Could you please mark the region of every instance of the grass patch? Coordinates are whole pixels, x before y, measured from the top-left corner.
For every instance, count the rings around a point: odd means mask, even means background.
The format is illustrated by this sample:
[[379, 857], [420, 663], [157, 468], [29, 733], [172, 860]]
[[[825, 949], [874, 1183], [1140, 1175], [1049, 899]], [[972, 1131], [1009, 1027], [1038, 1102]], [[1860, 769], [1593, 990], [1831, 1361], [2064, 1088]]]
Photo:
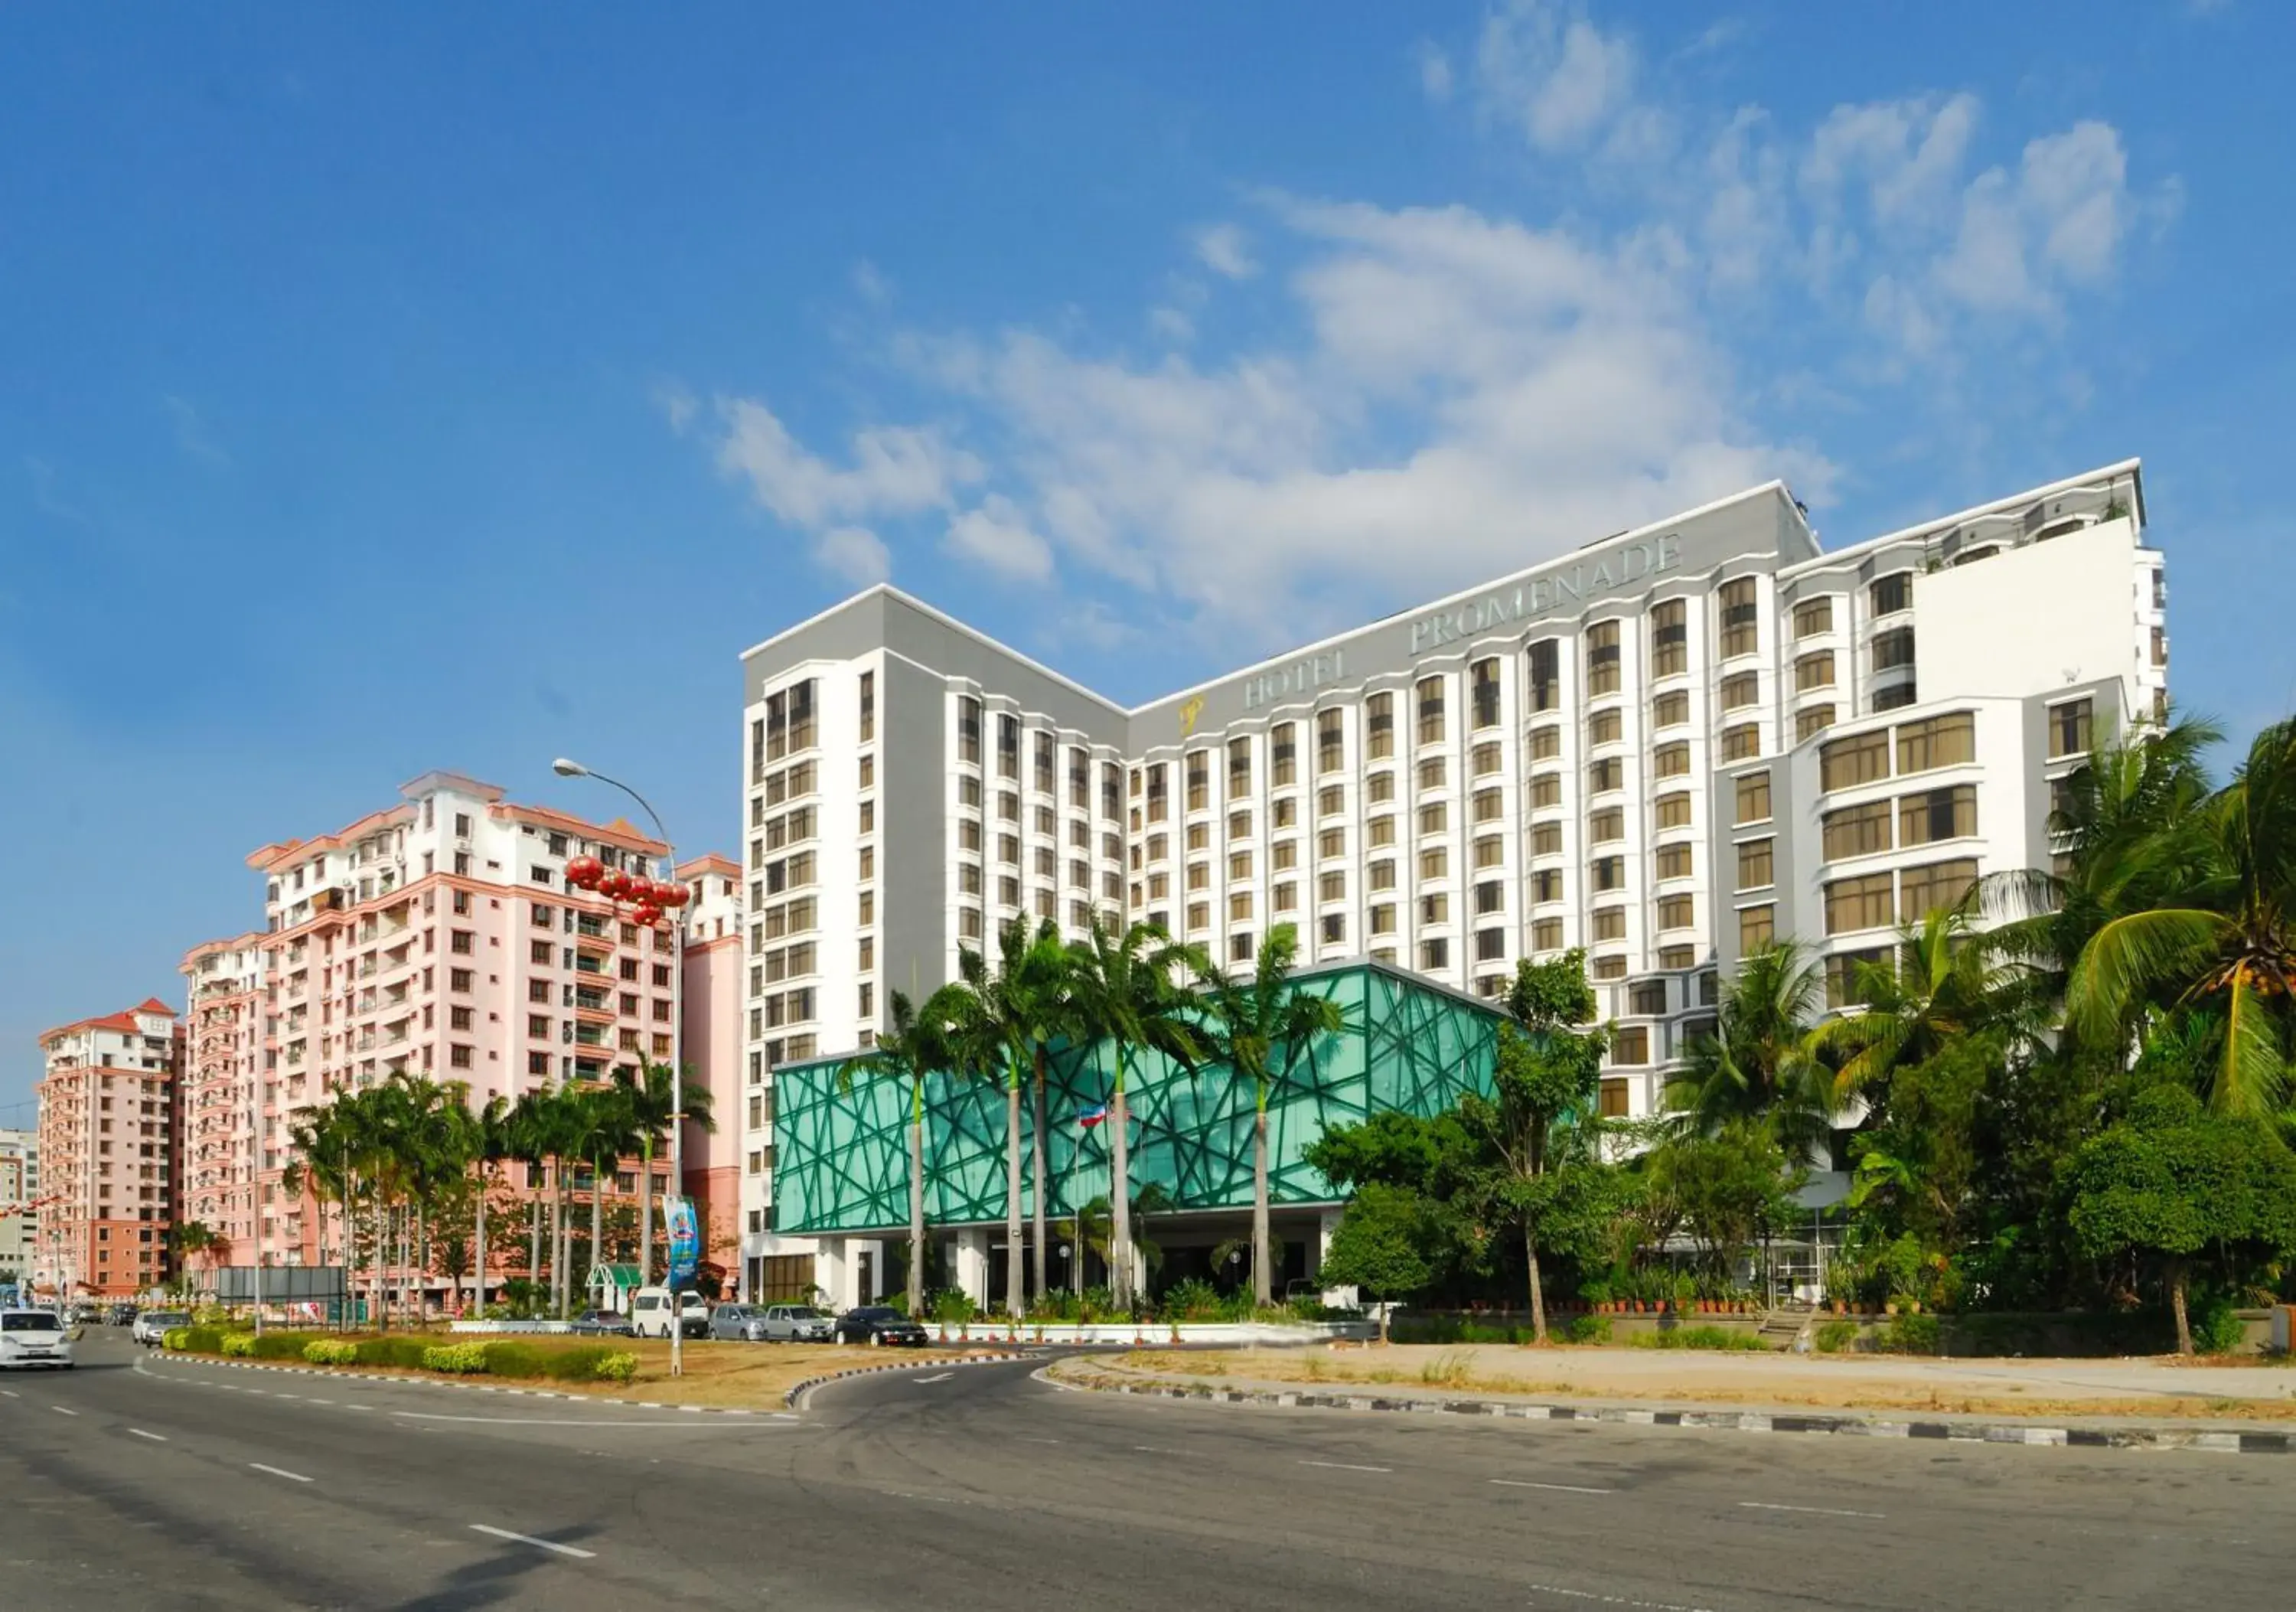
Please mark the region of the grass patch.
[[1713, 1326], [1698, 1326], [1635, 1334], [1628, 1339], [1630, 1347], [1665, 1350], [1693, 1350], [1724, 1352], [1763, 1352], [1766, 1347], [1754, 1333]]

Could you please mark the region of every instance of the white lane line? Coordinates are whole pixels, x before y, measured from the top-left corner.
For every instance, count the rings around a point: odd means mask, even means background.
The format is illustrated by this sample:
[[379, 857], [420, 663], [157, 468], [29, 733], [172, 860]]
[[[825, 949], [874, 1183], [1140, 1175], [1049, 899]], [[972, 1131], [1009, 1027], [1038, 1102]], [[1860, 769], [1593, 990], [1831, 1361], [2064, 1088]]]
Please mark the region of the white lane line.
[[364, 1411], [374, 1409], [372, 1404], [355, 1403], [346, 1403], [342, 1408], [350, 1410], [357, 1410]]
[[315, 1396], [309, 1398], [307, 1402], [317, 1405], [332, 1406], [334, 1402], [329, 1400], [318, 1398]]
[[909, 1380], [914, 1383], [922, 1384], [932, 1384], [949, 1380], [955, 1376], [954, 1372], [944, 1371], [936, 1375], [913, 1378]]
[[1741, 1501], [1737, 1505], [1742, 1509], [1752, 1509], [1784, 1512], [1870, 1519], [1882, 1519], [1885, 1514], [1866, 1511], [1764, 1502]]
[[0, 1389], [0, 1394], [11, 1398], [20, 1398], [20, 1396], [17, 1392], [12, 1390]]
[[484, 1525], [470, 1525], [473, 1531], [507, 1541], [522, 1543], [571, 1558], [585, 1559], [595, 1559], [595, 1552], [546, 1540]]
[[1394, 1469], [1389, 1467], [1309, 1460], [1303, 1460], [1296, 1463], [1318, 1468], [1381, 1473], [1389, 1473]]
[[58, 1413], [75, 1418], [81, 1414], [78, 1411], [60, 1405], [51, 1405], [51, 1409]]
[[142, 1429], [131, 1427], [127, 1429], [133, 1435], [152, 1442], [169, 1442], [166, 1437]]
[[1495, 1485], [1545, 1491], [1591, 1494], [1609, 1494], [1617, 1492], [1611, 1488], [1501, 1478], [1495, 1478], [1488, 1481]]
[[1025, 1437], [1021, 1442], [1042, 1444], [1058, 1444], [1064, 1442], [1059, 1439], [1040, 1437]]
[[1607, 1605], [1643, 1609], [1646, 1612], [1710, 1612], [1711, 1609], [1679, 1604], [1649, 1601], [1545, 1584], [1535, 1583], [1523, 1586], [1539, 1593]]
[[250, 1468], [271, 1475], [299, 1483], [308, 1484], [315, 1481], [310, 1477], [258, 1462], [250, 1462]]

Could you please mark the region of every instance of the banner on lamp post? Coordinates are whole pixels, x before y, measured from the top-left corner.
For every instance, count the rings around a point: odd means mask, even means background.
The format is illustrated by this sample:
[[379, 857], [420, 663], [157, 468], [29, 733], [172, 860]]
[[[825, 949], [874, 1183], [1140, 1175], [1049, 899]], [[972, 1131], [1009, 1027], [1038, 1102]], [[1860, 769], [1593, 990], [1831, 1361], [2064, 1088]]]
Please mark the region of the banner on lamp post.
[[693, 1201], [687, 1197], [665, 1195], [661, 1197], [661, 1208], [668, 1246], [668, 1285], [673, 1292], [682, 1291], [690, 1286], [697, 1271], [701, 1252], [697, 1221]]

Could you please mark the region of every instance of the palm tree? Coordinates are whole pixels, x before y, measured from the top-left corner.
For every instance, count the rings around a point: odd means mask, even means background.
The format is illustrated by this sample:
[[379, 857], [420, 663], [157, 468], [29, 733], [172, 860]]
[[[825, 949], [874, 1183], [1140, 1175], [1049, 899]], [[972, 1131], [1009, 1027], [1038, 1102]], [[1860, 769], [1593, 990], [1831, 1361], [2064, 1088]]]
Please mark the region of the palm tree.
[[2296, 988], [2296, 721], [2283, 721], [2262, 730], [2232, 781], [2204, 801], [2187, 818], [2195, 854], [2180, 890], [2158, 906], [2120, 913], [2102, 923], [2082, 948], [2067, 981], [2066, 1007], [2075, 1031], [2092, 1040], [2120, 1042], [2145, 1022], [2187, 1015], [2206, 1022], [2210, 1049], [2207, 1098], [2220, 1113], [2272, 1113], [2287, 1085], [2290, 1003]]
[[590, 1165], [592, 1175], [589, 1262], [594, 1266], [605, 1263], [603, 1249], [603, 1204], [606, 1192], [622, 1158], [640, 1149], [640, 1131], [630, 1101], [631, 1086], [618, 1083], [607, 1086], [572, 1089], [567, 1091], [576, 1155]]
[[505, 1121], [504, 1139], [506, 1156], [524, 1163], [529, 1167], [526, 1204], [529, 1234], [527, 1279], [530, 1288], [539, 1294], [544, 1272], [543, 1239], [545, 1219], [543, 1197], [533, 1190], [535, 1178], [544, 1170], [550, 1155], [553, 1095], [547, 1091], [529, 1091], [518, 1097]]
[[186, 1260], [206, 1255], [211, 1267], [228, 1247], [228, 1238], [199, 1220], [178, 1223], [172, 1230], [170, 1237], [178, 1255]]
[[857, 1076], [898, 1080], [906, 1087], [909, 1117], [909, 1242], [907, 1283], [908, 1314], [922, 1318], [924, 1295], [924, 1241], [925, 1238], [923, 1130], [925, 1082], [932, 1073], [947, 1068], [954, 1060], [948, 1029], [952, 1018], [963, 1011], [962, 987], [945, 986], [928, 999], [921, 1016], [906, 994], [897, 990], [890, 994], [890, 1027], [880, 1032], [873, 1049], [840, 1065], [836, 1074], [840, 1090], [849, 1090]]
[[1971, 899], [1951, 908], [1935, 909], [1899, 930], [1890, 959], [1855, 966], [1850, 991], [1863, 1011], [1830, 1020], [1811, 1032], [1811, 1048], [1838, 1063], [1833, 1087], [1837, 1106], [1883, 1084], [1895, 1069], [1925, 1062], [1950, 1044], [1983, 1028], [1999, 1026], [2015, 1034], [2030, 1027], [2023, 1007], [2021, 977], [1997, 964], [1994, 949], [1971, 929]]
[[473, 1118], [472, 1156], [478, 1173], [474, 1206], [474, 1306], [477, 1318], [485, 1318], [488, 1263], [487, 1232], [488, 1197], [492, 1186], [492, 1169], [496, 1163], [515, 1156], [511, 1122], [512, 1106], [509, 1098], [496, 1093]]
[[[657, 1147], [679, 1119], [679, 1103], [683, 1104], [683, 1119], [708, 1133], [716, 1132], [712, 1095], [707, 1085], [696, 1080], [693, 1067], [685, 1065], [674, 1103], [670, 1065], [649, 1062], [639, 1072], [619, 1066], [613, 1078], [626, 1091], [639, 1144], [636, 1149], [642, 1160], [639, 1262], [644, 1281], [652, 1278], [653, 1210], [652, 1163]], [[683, 1192], [683, 1181], [671, 1184], [672, 1194]]]
[[[1324, 995], [1301, 990], [1290, 979], [1299, 951], [1295, 925], [1277, 925], [1262, 941], [1250, 980], [1240, 983], [1207, 966], [1200, 973], [1204, 1008], [1210, 1022], [1208, 1040], [1214, 1057], [1227, 1066], [1232, 1079], [1250, 1079], [1254, 1092], [1254, 1196], [1251, 1232], [1253, 1247], [1264, 1250], [1269, 1246], [1267, 1105], [1274, 1086], [1290, 1082], [1300, 1050], [1345, 1028], [1341, 1007]], [[1272, 1279], [1265, 1258], [1253, 1261], [1255, 1303], [1272, 1304]]]
[[1800, 943], [1791, 940], [1748, 953], [1722, 993], [1714, 1032], [1692, 1041], [1684, 1070], [1669, 1083], [1668, 1098], [1689, 1129], [1712, 1136], [1733, 1120], [1753, 1117], [1769, 1124], [1782, 1144], [1807, 1154], [1828, 1131], [1833, 1109], [1825, 1071], [1817, 1064], [1807, 1037], [1821, 991], [1820, 971]]
[[1201, 1039], [1185, 1014], [1195, 1003], [1180, 982], [1210, 967], [1201, 952], [1174, 942], [1159, 928], [1139, 922], [1121, 933], [1096, 917], [1088, 937], [1070, 943], [1070, 988], [1078, 1018], [1097, 1036], [1113, 1041], [1116, 1059], [1110, 1104], [1113, 1257], [1110, 1263], [1111, 1287], [1118, 1307], [1128, 1306], [1136, 1294], [1130, 1255], [1132, 1193], [1127, 1090], [1128, 1071], [1136, 1050], [1157, 1052], [1191, 1071], [1202, 1060]]

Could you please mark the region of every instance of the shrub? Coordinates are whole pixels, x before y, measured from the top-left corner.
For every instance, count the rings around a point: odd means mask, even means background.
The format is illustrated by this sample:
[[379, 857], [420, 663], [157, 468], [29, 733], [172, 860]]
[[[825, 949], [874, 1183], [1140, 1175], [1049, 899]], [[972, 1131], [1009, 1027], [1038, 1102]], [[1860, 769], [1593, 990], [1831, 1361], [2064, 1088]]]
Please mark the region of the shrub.
[[935, 1320], [948, 1324], [962, 1324], [970, 1322], [979, 1312], [974, 1301], [961, 1289], [947, 1289], [929, 1295], [927, 1306], [929, 1312]]
[[1845, 1319], [1834, 1319], [1823, 1323], [1816, 1330], [1814, 1342], [1816, 1352], [1828, 1354], [1841, 1352], [1853, 1345], [1860, 1330], [1857, 1322]]
[[420, 1337], [391, 1336], [360, 1340], [357, 1345], [357, 1364], [413, 1369], [423, 1369], [427, 1346]]
[[2227, 1354], [2240, 1352], [2246, 1344], [2245, 1329], [2233, 1304], [2226, 1301], [2218, 1300], [2205, 1307], [2194, 1320], [2193, 1327], [2194, 1347], [2198, 1353], [2207, 1354]]
[[1612, 1321], [1609, 1315], [1584, 1314], [1572, 1318], [1562, 1329], [1565, 1341], [1574, 1344], [1608, 1345], [1612, 1338]]
[[425, 1369], [437, 1372], [461, 1375], [486, 1373], [489, 1366], [484, 1343], [471, 1342], [428, 1346], [423, 1349], [422, 1363]]
[[514, 1378], [537, 1378], [545, 1375], [546, 1357], [545, 1352], [531, 1344], [515, 1341], [490, 1341], [482, 1345], [485, 1353], [487, 1373], [494, 1376]]
[[603, 1345], [584, 1345], [546, 1354], [544, 1362], [544, 1375], [552, 1380], [565, 1381], [594, 1380], [598, 1364], [614, 1352]]
[[276, 1361], [303, 1359], [306, 1339], [294, 1331], [271, 1331], [254, 1337], [252, 1353], [256, 1359]]
[[634, 1378], [639, 1361], [636, 1354], [627, 1353], [611, 1353], [594, 1362], [593, 1374], [596, 1379], [627, 1384]]
[[1939, 1319], [1934, 1314], [1915, 1312], [1899, 1315], [1882, 1332], [1877, 1346], [1888, 1352], [1908, 1354], [1937, 1354], [1941, 1353], [1941, 1328]]
[[1766, 1347], [1753, 1333], [1711, 1326], [1695, 1326], [1633, 1335], [1629, 1341], [1633, 1347], [1673, 1350], [1758, 1351]]
[[350, 1340], [313, 1339], [304, 1344], [301, 1357], [312, 1364], [332, 1366], [356, 1364], [358, 1357], [358, 1345]]
[[193, 1328], [184, 1327], [167, 1328], [162, 1335], [162, 1348], [169, 1352], [184, 1352], [189, 1350]]
[[250, 1358], [255, 1356], [257, 1339], [253, 1333], [234, 1333], [222, 1336], [220, 1345], [220, 1353], [232, 1358]]

